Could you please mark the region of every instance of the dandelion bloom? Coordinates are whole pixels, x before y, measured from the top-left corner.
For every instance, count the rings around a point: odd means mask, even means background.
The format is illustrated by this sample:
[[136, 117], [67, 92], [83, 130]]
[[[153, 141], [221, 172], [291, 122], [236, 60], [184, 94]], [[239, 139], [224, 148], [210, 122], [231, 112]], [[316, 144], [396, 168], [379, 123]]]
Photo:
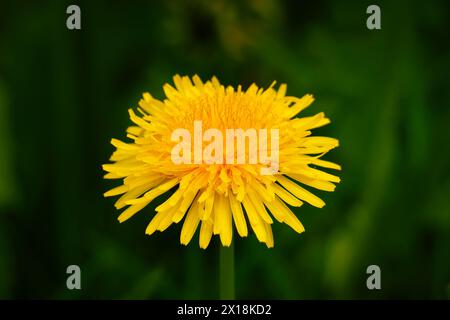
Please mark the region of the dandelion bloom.
[[[146, 234], [152, 235], [156, 230], [163, 231], [173, 223], [177, 223], [184, 219], [180, 239], [181, 244], [188, 245], [200, 223], [199, 243], [201, 248], [207, 248], [213, 234], [219, 235], [222, 245], [230, 246], [233, 234], [233, 222], [238, 234], [243, 238], [249, 234], [247, 221], [259, 241], [272, 248], [274, 243], [271, 225], [275, 219], [286, 224], [299, 233], [305, 231], [303, 226], [289, 206], [299, 207], [305, 202], [320, 208], [326, 204], [303, 185], [325, 191], [334, 191], [336, 183], [340, 182], [339, 177], [314, 168], [319, 167], [340, 170], [339, 165], [320, 159], [328, 151], [338, 146], [338, 140], [327, 137], [311, 136], [311, 130], [327, 124], [331, 121], [323, 113], [301, 118], [295, 117], [314, 101], [312, 95], [306, 95], [301, 98], [286, 96], [286, 85], [282, 85], [276, 90], [273, 83], [266, 91], [253, 84], [246, 90], [221, 85], [215, 77], [204, 83], [197, 75], [191, 78], [175, 75], [174, 80], [175, 88], [167, 83], [163, 87], [166, 97], [162, 102], [145, 92], [139, 103], [138, 114], [129, 109], [130, 120], [135, 124], [127, 129], [127, 136], [132, 142], [126, 143], [112, 138], [111, 143], [116, 149], [110, 159], [112, 163], [103, 165], [106, 179], [122, 179], [123, 184], [105, 193], [105, 197], [121, 195], [115, 204], [117, 210], [127, 207], [117, 218], [121, 222], [130, 218], [158, 197], [170, 191], [170, 196], [157, 207], [146, 229]], [[172, 152], [177, 142], [172, 140], [172, 133], [179, 128], [184, 128], [194, 136], [194, 121], [202, 121], [203, 131], [212, 128], [224, 134], [227, 128], [250, 129], [277, 129], [279, 158], [275, 174], [262, 174], [260, 169], [268, 165], [264, 163], [242, 163], [214, 162], [173, 163]], [[239, 152], [249, 155], [249, 148], [245, 148]]]

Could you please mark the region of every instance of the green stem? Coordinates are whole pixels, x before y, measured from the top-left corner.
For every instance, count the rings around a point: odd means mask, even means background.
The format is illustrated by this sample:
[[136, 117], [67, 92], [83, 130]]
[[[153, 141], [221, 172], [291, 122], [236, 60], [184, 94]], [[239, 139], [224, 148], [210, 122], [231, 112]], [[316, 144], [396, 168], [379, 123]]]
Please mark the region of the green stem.
[[222, 246], [220, 248], [220, 268], [219, 272], [220, 276], [220, 299], [225, 300], [231, 300], [235, 299], [234, 274], [234, 247], [232, 242], [230, 247], [226, 247]]

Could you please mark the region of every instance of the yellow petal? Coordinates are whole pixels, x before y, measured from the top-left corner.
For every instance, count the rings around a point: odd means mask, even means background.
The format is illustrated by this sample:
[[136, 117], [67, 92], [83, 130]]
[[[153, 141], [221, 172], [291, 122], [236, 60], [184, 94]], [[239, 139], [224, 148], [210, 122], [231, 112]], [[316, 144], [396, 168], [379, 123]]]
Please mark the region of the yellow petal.
[[326, 181], [312, 179], [298, 174], [288, 174], [288, 176], [304, 184], [315, 188], [321, 190], [326, 191], [330, 191], [330, 192], [334, 191], [336, 186], [333, 183]]
[[276, 177], [279, 183], [286, 189], [298, 198], [303, 200], [314, 206], [321, 208], [325, 205], [324, 201], [319, 198], [313, 194], [301, 187], [292, 181], [288, 179], [283, 176], [280, 175]]
[[200, 221], [198, 213], [198, 202], [194, 201], [184, 221], [182, 229], [180, 236], [180, 240], [181, 244], [187, 245], [190, 241], [191, 240]]
[[213, 232], [213, 224], [210, 217], [210, 219], [202, 221], [201, 225], [199, 241], [199, 244], [202, 249], [206, 249], [208, 246], [210, 242]]
[[253, 230], [255, 232], [257, 239], [261, 242], [265, 242], [266, 240], [266, 231], [262, 220], [259, 215], [256, 211], [248, 196], [245, 196], [243, 202], [242, 202], [246, 211], [248, 217]]
[[326, 168], [338, 170], [341, 170], [341, 166], [332, 162], [316, 158], [315, 159], [314, 157], [310, 159], [310, 163]]
[[153, 234], [157, 229], [160, 223], [164, 217], [166, 213], [167, 212], [157, 212], [156, 214], [148, 225], [146, 229], [145, 233], [149, 235]]
[[129, 186], [125, 185], [121, 185], [121, 186], [116, 187], [104, 193], [104, 197], [116, 196], [117, 195], [122, 194], [128, 191], [129, 190]]
[[206, 220], [211, 215], [214, 203], [215, 197], [215, 192], [212, 192], [211, 194], [205, 201], [204, 211], [203, 220]]
[[304, 203], [298, 199], [290, 193], [281, 187], [277, 184], [273, 184], [273, 188], [275, 193], [284, 201], [290, 205], [292, 206], [299, 207]]
[[319, 170], [312, 168], [308, 167], [301, 170], [298, 170], [298, 174], [300, 174], [313, 179], [321, 180], [339, 183], [340, 182], [340, 178], [334, 175], [329, 174], [320, 170]]
[[173, 193], [171, 197], [170, 197], [164, 202], [155, 209], [157, 212], [161, 211], [165, 211], [177, 204], [182, 196], [182, 193], [179, 189]]
[[[286, 204], [277, 197], [271, 204], [271, 205], [275, 211], [278, 211], [282, 213], [283, 217], [283, 221], [287, 224], [298, 233], [302, 233], [304, 231], [304, 227], [295, 215], [286, 205]], [[274, 211], [271, 210], [272, 214]]]
[[157, 230], [161, 231], [162, 232], [166, 230], [173, 222], [173, 217], [177, 211], [177, 208], [173, 208], [167, 211], [163, 212], [162, 211], [163, 216], [157, 228]]
[[290, 107], [284, 115], [287, 118], [291, 118], [293, 117], [309, 106], [314, 100], [313, 96], [309, 94], [306, 94], [301, 98], [296, 101], [294, 105]]
[[148, 203], [152, 200], [146, 200], [148, 201], [138, 203], [130, 206], [124, 211], [119, 215], [118, 219], [120, 223], [121, 223], [132, 217], [133, 215], [148, 205]]
[[235, 224], [239, 235], [242, 237], [246, 237], [248, 234], [247, 224], [244, 216], [242, 208], [241, 203], [237, 201], [237, 200], [233, 194], [230, 194], [229, 198], [230, 206]]
[[177, 211], [174, 215], [173, 218], [173, 222], [178, 223], [184, 216], [187, 210], [190, 206], [194, 200], [194, 199], [196, 196], [196, 194], [192, 193], [188, 193], [184, 195], [184, 198], [180, 199], [181, 203]]
[[253, 205], [253, 206], [260, 217], [267, 223], [271, 224], [274, 222], [273, 221], [267, 212], [261, 199], [256, 193], [252, 190], [248, 192], [248, 196]]
[[273, 248], [274, 246], [274, 241], [273, 237], [272, 228], [270, 224], [264, 223], [266, 233], [267, 237], [266, 240], [266, 244], [268, 248]]
[[[223, 216], [222, 221], [222, 225], [220, 231], [220, 238], [223, 246], [230, 246], [232, 239], [232, 235], [233, 231], [232, 226], [232, 214], [231, 212], [229, 203], [224, 196], [221, 196], [221, 211]], [[216, 213], [217, 215], [217, 210]]]

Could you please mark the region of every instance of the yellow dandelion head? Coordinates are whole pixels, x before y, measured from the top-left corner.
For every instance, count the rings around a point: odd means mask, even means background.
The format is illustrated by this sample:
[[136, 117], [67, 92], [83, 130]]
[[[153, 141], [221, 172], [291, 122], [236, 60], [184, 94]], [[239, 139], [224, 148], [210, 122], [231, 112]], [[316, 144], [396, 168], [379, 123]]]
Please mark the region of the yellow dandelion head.
[[[323, 113], [301, 118], [296, 116], [314, 101], [312, 95], [306, 95], [301, 98], [286, 96], [286, 85], [282, 85], [276, 90], [273, 83], [266, 91], [253, 83], [248, 89], [225, 87], [214, 77], [205, 83], [197, 76], [191, 77], [175, 75], [174, 80], [175, 88], [168, 83], [163, 86], [166, 98], [161, 101], [144, 92], [136, 112], [129, 110], [130, 119], [135, 124], [127, 129], [127, 137], [132, 141], [127, 143], [114, 139], [110, 141], [116, 149], [110, 159], [112, 163], [103, 165], [106, 179], [121, 179], [123, 184], [103, 194], [107, 196], [122, 195], [115, 204], [117, 209], [127, 208], [119, 215], [118, 220], [123, 222], [142, 210], [157, 197], [171, 191], [170, 197], [156, 208], [156, 212], [147, 212], [153, 216], [145, 232], [151, 236], [156, 230], [164, 231], [173, 223], [183, 222], [180, 239], [181, 244], [187, 245], [200, 225], [199, 245], [205, 249], [209, 244], [213, 234], [219, 235], [223, 246], [231, 245], [234, 225], [240, 237], [246, 237], [249, 232], [248, 223], [259, 241], [272, 248], [274, 243], [271, 225], [274, 220], [285, 223], [299, 233], [305, 231], [303, 226], [289, 206], [300, 207], [305, 202], [320, 208], [326, 203], [306, 189], [303, 185], [325, 191], [333, 191], [340, 179], [336, 176], [314, 168], [310, 165], [339, 170], [341, 166], [321, 159], [330, 150], [338, 146], [338, 140], [327, 137], [310, 136], [312, 129], [328, 124], [330, 120]], [[187, 134], [187, 141], [173, 135], [180, 129]], [[244, 136], [230, 136], [230, 130], [239, 130]], [[181, 161], [174, 161], [174, 155], [179, 153]], [[264, 173], [269, 167], [274, 169], [270, 174]], [[252, 138], [260, 139], [255, 143], [251, 143]]]

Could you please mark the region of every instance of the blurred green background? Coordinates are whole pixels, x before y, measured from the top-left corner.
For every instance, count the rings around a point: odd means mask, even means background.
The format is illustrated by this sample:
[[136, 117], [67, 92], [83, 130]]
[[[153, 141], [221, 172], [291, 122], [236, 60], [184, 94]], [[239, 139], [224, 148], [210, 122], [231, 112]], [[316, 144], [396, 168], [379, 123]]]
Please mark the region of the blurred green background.
[[[215, 237], [207, 252], [198, 248], [198, 234], [187, 248], [179, 244], [180, 224], [149, 237], [143, 233], [152, 215], [152, 205], [124, 224], [118, 224], [112, 198], [104, 199], [102, 193], [116, 185], [116, 181], [103, 181], [101, 164], [106, 163], [113, 149], [109, 142], [111, 137], [124, 138], [128, 120], [127, 108], [135, 106], [145, 90], [162, 99], [162, 85], [176, 73], [201, 76], [204, 80], [215, 75], [225, 84], [257, 84], [267, 87], [273, 80], [288, 84], [288, 95], [315, 94], [316, 102], [304, 113], [309, 116], [323, 110], [333, 122], [315, 133], [340, 138], [341, 146], [326, 157], [342, 165], [342, 182], [334, 193], [317, 192], [328, 204], [323, 210], [305, 206], [296, 211], [307, 230], [300, 236], [285, 225], [274, 224], [275, 248], [270, 251], [253, 236], [236, 241], [236, 296], [242, 298], [310, 299], [358, 298], [379, 299], [404, 298], [450, 298], [450, 107], [450, 75], [449, 8], [447, 1], [231, 1], [217, 0], [125, 2], [94, 1], [0, 1], [0, 298], [134, 298], [218, 298], [218, 241]], [[82, 30], [72, 32], [66, 28], [66, 6], [76, 3], [81, 7]], [[382, 30], [371, 31], [366, 28], [366, 7], [378, 3], [382, 12]], [[66, 290], [66, 268], [75, 263], [82, 269], [82, 290]], [[366, 267], [372, 264], [380, 265], [382, 290], [369, 291], [366, 287]]]

